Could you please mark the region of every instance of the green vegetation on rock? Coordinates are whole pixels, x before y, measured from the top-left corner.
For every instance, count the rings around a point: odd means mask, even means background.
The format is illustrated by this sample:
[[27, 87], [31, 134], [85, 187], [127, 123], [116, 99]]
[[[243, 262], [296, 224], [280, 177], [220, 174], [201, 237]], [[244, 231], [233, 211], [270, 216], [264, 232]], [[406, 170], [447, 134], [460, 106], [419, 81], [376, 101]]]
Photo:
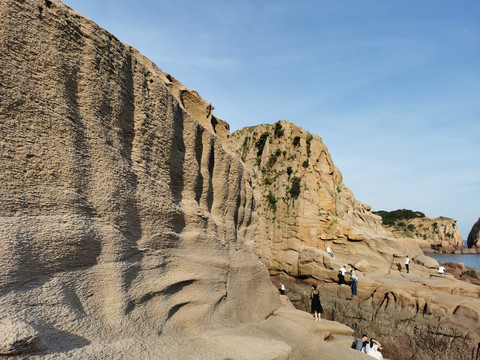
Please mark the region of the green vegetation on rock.
[[278, 138], [283, 136], [284, 134], [284, 130], [282, 128], [282, 124], [281, 126], [280, 122], [276, 122], [278, 123], [275, 123], [274, 134], [275, 138]]
[[[400, 209], [393, 211], [386, 211], [382, 210], [378, 211], [373, 211], [371, 212], [382, 217], [383, 224], [389, 226], [394, 226], [397, 221], [417, 218], [421, 218], [425, 217], [425, 214], [419, 211], [415, 211], [404, 209]], [[400, 224], [396, 224], [400, 226]]]
[[261, 134], [259, 139], [255, 142], [255, 146], [258, 150], [257, 152], [257, 156], [261, 156], [263, 152], [264, 147], [269, 134], [268, 132], [265, 132]]

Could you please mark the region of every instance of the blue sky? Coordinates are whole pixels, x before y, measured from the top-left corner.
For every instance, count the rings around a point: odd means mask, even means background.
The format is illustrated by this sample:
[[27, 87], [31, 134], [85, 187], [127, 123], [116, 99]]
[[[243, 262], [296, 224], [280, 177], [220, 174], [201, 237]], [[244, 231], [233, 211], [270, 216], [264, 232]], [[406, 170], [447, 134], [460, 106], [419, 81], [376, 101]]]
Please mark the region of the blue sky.
[[464, 240], [480, 213], [480, 0], [419, 0], [261, 0], [136, 0], [66, 0], [67, 4], [105, 28], [122, 41], [133, 46], [188, 87], [196, 90], [215, 106], [215, 115], [229, 122], [232, 131], [245, 127], [284, 119], [322, 137], [343, 177], [345, 185], [352, 189], [357, 199], [372, 206], [374, 210], [392, 210], [403, 208], [422, 211], [429, 217], [446, 216], [456, 219]]

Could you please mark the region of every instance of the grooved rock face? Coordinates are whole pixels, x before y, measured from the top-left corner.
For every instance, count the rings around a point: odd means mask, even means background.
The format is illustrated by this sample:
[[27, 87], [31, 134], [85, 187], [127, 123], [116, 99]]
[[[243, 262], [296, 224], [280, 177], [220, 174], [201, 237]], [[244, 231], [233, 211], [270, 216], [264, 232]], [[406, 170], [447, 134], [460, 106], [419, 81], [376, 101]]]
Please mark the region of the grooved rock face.
[[[457, 280], [451, 275], [438, 274], [438, 262], [421, 252], [419, 239], [394, 236], [383, 227], [380, 216], [371, 213], [370, 207], [357, 201], [350, 190], [343, 185], [341, 176], [320, 137], [309, 134], [290, 122], [280, 121], [272, 125], [263, 125], [242, 129], [232, 134], [230, 139], [250, 171], [259, 216], [255, 242], [258, 254], [269, 270], [274, 282], [286, 286], [287, 294], [296, 307], [308, 311], [310, 304], [308, 295], [312, 281], [319, 284], [325, 318], [342, 322], [356, 330], [356, 336], [366, 333], [379, 339], [384, 346], [384, 355], [389, 358], [401, 360], [416, 358], [437, 360], [468, 359], [477, 360], [480, 331], [480, 290], [474, 281], [466, 282]], [[338, 273], [341, 266], [350, 264], [356, 270], [358, 295], [353, 296], [351, 287], [339, 285]], [[453, 219], [424, 219], [423, 225], [426, 221], [437, 222], [439, 240], [454, 229]], [[407, 253], [411, 259], [409, 274], [404, 266]], [[329, 247], [334, 257], [326, 252]], [[346, 282], [351, 281], [347, 273]]]
[[[228, 147], [228, 124], [212, 115], [213, 106], [185, 87], [136, 51], [60, 2], [53, 0], [8, 0], [0, 2], [0, 149], [2, 155], [0, 173], [2, 204], [0, 211], [0, 309], [2, 353], [32, 353], [42, 351], [41, 358], [73, 357], [78, 358], [240, 358], [270, 358], [307, 357], [320, 349], [335, 355], [334, 346], [320, 340], [317, 334], [336, 333], [343, 344], [351, 340], [352, 330], [343, 326], [341, 330], [313, 328], [311, 320], [298, 316], [288, 303], [282, 302], [264, 267], [253, 252], [256, 217], [253, 191], [246, 177], [243, 163]], [[288, 326], [296, 328], [297, 340], [287, 339], [277, 331]], [[347, 347], [342, 347], [345, 358], [356, 358]], [[261, 341], [256, 338], [259, 332], [265, 334]]]
[[[365, 244], [366, 239], [382, 239], [392, 235], [383, 228], [380, 216], [372, 214], [370, 207], [356, 200], [351, 190], [342, 183], [342, 175], [335, 166], [327, 148], [319, 136], [312, 135], [288, 121], [280, 121], [272, 125], [261, 125], [240, 130], [232, 134], [230, 139], [251, 172], [258, 206], [259, 220], [256, 236], [257, 252], [270, 271], [284, 271], [294, 276], [303, 275], [301, 267], [309, 260], [299, 254], [307, 247], [318, 249], [318, 254], [310, 260], [315, 261], [326, 255], [325, 250], [329, 247], [335, 252], [349, 253], [349, 243], [359, 242]], [[354, 263], [362, 259], [360, 253], [350, 260]], [[380, 258], [379, 266], [384, 266]], [[334, 265], [340, 267], [342, 263]]]
[[473, 226], [468, 236], [467, 241], [467, 246], [470, 248], [480, 248], [480, 217], [475, 224]]

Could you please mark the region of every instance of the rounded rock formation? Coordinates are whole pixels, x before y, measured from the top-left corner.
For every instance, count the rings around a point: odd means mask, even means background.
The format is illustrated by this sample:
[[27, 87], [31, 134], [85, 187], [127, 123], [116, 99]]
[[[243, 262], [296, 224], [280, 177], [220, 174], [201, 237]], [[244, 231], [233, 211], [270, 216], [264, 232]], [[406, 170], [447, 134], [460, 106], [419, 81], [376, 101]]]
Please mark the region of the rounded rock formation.
[[468, 236], [467, 240], [467, 244], [468, 248], [476, 248], [480, 250], [480, 217], [473, 226]]

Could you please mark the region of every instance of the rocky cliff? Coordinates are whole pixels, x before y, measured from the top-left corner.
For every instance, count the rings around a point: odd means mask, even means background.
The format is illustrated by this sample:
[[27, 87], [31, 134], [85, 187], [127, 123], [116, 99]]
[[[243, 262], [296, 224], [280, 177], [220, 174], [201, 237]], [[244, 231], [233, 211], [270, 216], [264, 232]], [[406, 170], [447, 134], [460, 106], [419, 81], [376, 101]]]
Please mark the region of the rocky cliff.
[[271, 359], [312, 358], [321, 351], [326, 359], [356, 359], [359, 355], [346, 347], [352, 340], [350, 328], [334, 322], [314, 323], [308, 314], [295, 310], [285, 298], [280, 297], [271, 282], [266, 269], [254, 253], [257, 218], [253, 191], [241, 160], [227, 147], [228, 124], [212, 115], [213, 107], [133, 49], [57, 0], [5, 0], [0, 3], [0, 147], [1, 151], [0, 174], [2, 204], [0, 215], [0, 354], [43, 358]]
[[[321, 138], [311, 134], [288, 121], [280, 121], [272, 125], [263, 125], [242, 129], [232, 134], [231, 140], [252, 175], [252, 185], [258, 206], [258, 224], [255, 241], [259, 256], [268, 268], [275, 284], [285, 283], [290, 300], [300, 309], [309, 310], [308, 295], [311, 282], [319, 283], [322, 302], [325, 309], [325, 317], [343, 322], [356, 330], [356, 336], [366, 333], [379, 339], [384, 347], [384, 355], [396, 360], [419, 359], [446, 360], [459, 359], [480, 359], [480, 287], [474, 284], [456, 280], [452, 274], [442, 275], [437, 273], [438, 262], [424, 255], [419, 245], [420, 240], [403, 236], [397, 237], [383, 228], [380, 216], [373, 214], [369, 206], [359, 202], [342, 182], [342, 178]], [[353, 296], [350, 287], [338, 285], [338, 270], [343, 265], [354, 267], [358, 277], [358, 296]], [[409, 274], [405, 270], [404, 261], [407, 254], [412, 260]], [[437, 221], [438, 232], [448, 232], [448, 227], [440, 224], [442, 220]], [[327, 253], [327, 247], [332, 251], [332, 255]]]
[[[341, 173], [335, 166], [327, 148], [320, 137], [309, 133], [289, 121], [280, 121], [272, 125], [261, 125], [240, 130], [231, 135], [231, 140], [250, 171], [258, 205], [259, 221], [255, 239], [258, 254], [271, 272], [283, 271], [295, 276], [311, 275], [314, 270], [316, 257], [324, 253], [329, 246], [335, 253], [349, 253], [348, 243], [361, 242], [369, 238], [379, 242], [388, 237], [388, 232], [383, 228], [380, 216], [372, 214], [370, 206], [363, 204], [354, 198], [352, 191], [343, 184]], [[354, 262], [362, 260], [365, 254], [358, 252]], [[365, 248], [373, 257], [376, 251]]]
[[411, 238], [415, 240], [424, 252], [443, 252], [448, 253], [465, 250], [466, 247], [463, 241], [455, 220], [450, 218], [444, 217], [430, 218], [425, 216], [422, 212], [401, 209], [393, 211], [380, 211], [374, 212], [382, 217], [383, 223], [387, 230], [393, 233], [394, 236], [400, 238]]
[[467, 246], [470, 248], [475, 248], [479, 250], [480, 250], [480, 217], [475, 224], [472, 227], [467, 239]]

